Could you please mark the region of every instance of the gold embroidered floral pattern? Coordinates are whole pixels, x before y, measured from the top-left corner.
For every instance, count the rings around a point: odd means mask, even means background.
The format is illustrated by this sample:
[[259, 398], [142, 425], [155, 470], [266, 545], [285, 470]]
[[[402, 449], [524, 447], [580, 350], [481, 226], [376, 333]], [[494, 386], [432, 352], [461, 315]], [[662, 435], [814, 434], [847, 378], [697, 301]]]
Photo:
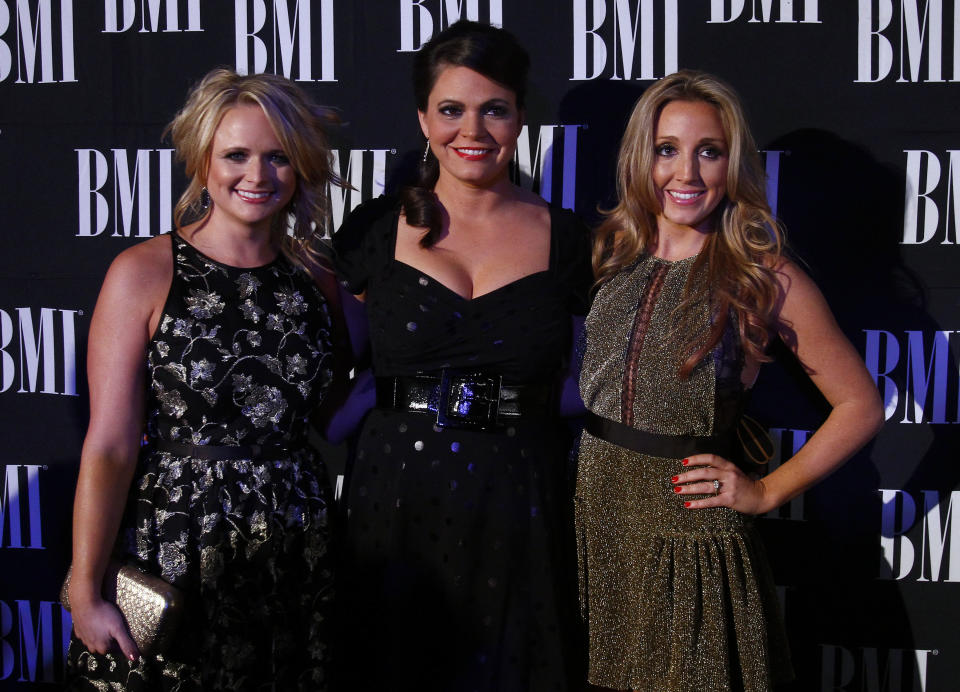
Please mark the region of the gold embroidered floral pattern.
[[[316, 453], [305, 444], [306, 418], [323, 397], [331, 378], [330, 322], [326, 303], [311, 279], [282, 258], [260, 269], [238, 269], [218, 264], [173, 235], [175, 275], [160, 324], [148, 348], [147, 445], [143, 448], [117, 549], [139, 560], [145, 568], [184, 589], [189, 601], [175, 644], [165, 655], [130, 664], [120, 656], [93, 656], [74, 639], [68, 656], [73, 688], [141, 690], [325, 689], [327, 608], [332, 580], [327, 557], [328, 532], [326, 471]], [[152, 440], [213, 446], [266, 445], [287, 450], [266, 457], [206, 460], [155, 449]]]

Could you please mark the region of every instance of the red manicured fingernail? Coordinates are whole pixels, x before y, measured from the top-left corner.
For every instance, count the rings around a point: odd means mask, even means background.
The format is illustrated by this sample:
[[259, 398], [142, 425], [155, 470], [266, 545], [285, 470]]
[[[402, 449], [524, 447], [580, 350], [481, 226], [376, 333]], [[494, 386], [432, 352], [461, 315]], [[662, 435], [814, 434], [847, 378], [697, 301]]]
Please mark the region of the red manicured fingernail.
[[681, 491], [681, 487], [679, 486], [675, 486], [674, 488], [674, 492], [676, 493], [680, 493]]
[[678, 476], [674, 476], [671, 478], [671, 482], [676, 483], [678, 482], [679, 478]]
[[682, 460], [682, 464], [685, 466], [689, 464], [689, 459], [686, 459], [686, 458]]
[[685, 502], [684, 503], [684, 507], [688, 508], [691, 506], [691, 502], [689, 501]]

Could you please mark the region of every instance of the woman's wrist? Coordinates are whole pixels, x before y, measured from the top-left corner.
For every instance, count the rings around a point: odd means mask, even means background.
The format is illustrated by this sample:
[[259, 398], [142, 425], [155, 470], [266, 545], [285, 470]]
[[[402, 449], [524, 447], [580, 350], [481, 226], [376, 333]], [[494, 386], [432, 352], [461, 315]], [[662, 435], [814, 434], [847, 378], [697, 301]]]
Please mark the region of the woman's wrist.
[[69, 588], [69, 598], [72, 610], [78, 607], [82, 608], [93, 605], [103, 600], [100, 584], [89, 578], [78, 578], [75, 573], [71, 575], [71, 582]]

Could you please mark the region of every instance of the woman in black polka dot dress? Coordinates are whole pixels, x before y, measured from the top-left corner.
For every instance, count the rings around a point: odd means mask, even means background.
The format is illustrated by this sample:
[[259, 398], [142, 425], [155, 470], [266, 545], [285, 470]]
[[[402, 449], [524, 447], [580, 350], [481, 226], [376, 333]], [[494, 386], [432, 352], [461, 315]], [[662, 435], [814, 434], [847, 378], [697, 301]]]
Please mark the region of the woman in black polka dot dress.
[[334, 237], [338, 269], [348, 289], [366, 302], [378, 405], [365, 419], [348, 483], [346, 544], [341, 601], [345, 607], [344, 676], [346, 689], [530, 691], [578, 689], [582, 656], [578, 636], [566, 436], [557, 414], [559, 392], [571, 343], [571, 313], [583, 313], [590, 281], [588, 232], [572, 213], [547, 206], [542, 199], [510, 183], [507, 174], [522, 124], [527, 55], [510, 34], [488, 26], [461, 21], [435, 37], [416, 56], [414, 80], [421, 126], [428, 139], [419, 187], [405, 189], [401, 198], [380, 197], [357, 208]]

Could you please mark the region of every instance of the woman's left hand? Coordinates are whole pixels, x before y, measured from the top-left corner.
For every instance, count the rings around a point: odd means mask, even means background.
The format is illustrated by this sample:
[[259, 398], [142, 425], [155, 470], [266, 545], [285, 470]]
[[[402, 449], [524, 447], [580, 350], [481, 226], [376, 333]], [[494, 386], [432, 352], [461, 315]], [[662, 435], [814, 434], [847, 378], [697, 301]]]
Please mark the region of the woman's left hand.
[[716, 507], [728, 507], [745, 514], [763, 514], [774, 507], [768, 505], [765, 486], [762, 479], [754, 480], [749, 477], [735, 464], [719, 456], [712, 454], [698, 454], [683, 460], [683, 464], [689, 469], [670, 479], [674, 484], [674, 491], [679, 495], [710, 495], [706, 498], [687, 500], [683, 504], [690, 509], [698, 509]]

